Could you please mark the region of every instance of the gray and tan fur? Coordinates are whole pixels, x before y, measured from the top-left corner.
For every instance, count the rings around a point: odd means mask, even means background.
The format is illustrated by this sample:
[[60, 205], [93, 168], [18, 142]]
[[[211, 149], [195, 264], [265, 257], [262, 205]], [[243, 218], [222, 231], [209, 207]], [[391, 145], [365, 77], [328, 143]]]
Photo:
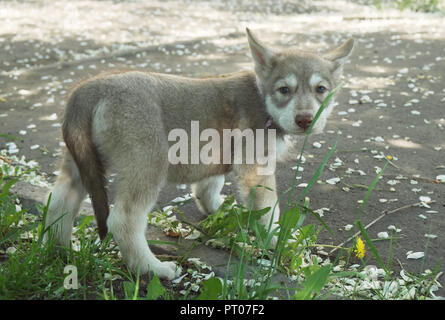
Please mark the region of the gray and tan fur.
[[[191, 184], [193, 194], [200, 209], [207, 213], [214, 212], [222, 202], [221, 190], [224, 184], [224, 175], [232, 171], [237, 177], [241, 198], [249, 208], [250, 191], [257, 185], [268, 186], [271, 190], [256, 187], [253, 209], [276, 206], [277, 199], [275, 175], [258, 175], [258, 164], [208, 164], [170, 164], [167, 158], [168, 150], [172, 143], [166, 138], [172, 129], [183, 128], [190, 134], [190, 124], [192, 120], [199, 121], [200, 129], [213, 128], [221, 131], [225, 129], [258, 129], [273, 128], [277, 130], [277, 141], [281, 141], [285, 134], [303, 134], [310, 124], [314, 115], [329, 91], [336, 87], [339, 82], [343, 64], [353, 48], [353, 41], [349, 40], [339, 47], [323, 56], [292, 49], [277, 51], [264, 47], [247, 29], [248, 40], [255, 65], [255, 72], [242, 72], [222, 77], [195, 79], [170, 75], [139, 72], [129, 72], [100, 76], [82, 83], [75, 88], [69, 98], [62, 128], [63, 136], [68, 150], [64, 156], [61, 173], [53, 190], [47, 224], [52, 225], [59, 245], [70, 246], [72, 227], [81, 203], [88, 193], [91, 197], [101, 240], [110, 231], [117, 243], [124, 259], [131, 269], [144, 273], [150, 270], [162, 278], [173, 279], [182, 271], [172, 262], [162, 262], [153, 255], [145, 239], [147, 215], [154, 205], [161, 189], [166, 183], [179, 184]], [[114, 207], [109, 211], [105, 177], [108, 172], [116, 173], [114, 188], [116, 192]], [[313, 128], [314, 132], [321, 132], [332, 109], [332, 102]], [[278, 206], [263, 217], [263, 224], [276, 223], [280, 215]]]

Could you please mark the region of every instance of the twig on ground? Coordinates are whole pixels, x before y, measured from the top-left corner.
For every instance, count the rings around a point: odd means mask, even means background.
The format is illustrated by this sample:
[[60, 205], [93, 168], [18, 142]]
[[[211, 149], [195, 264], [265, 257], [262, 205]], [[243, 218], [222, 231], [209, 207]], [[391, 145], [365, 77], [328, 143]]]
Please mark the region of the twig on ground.
[[0, 155], [0, 159], [6, 162], [7, 163], [11, 164], [12, 162], [13, 161]]
[[[386, 20], [390, 19], [388, 17], [372, 16], [347, 16], [342, 18], [342, 20], [346, 21], [357, 20]], [[403, 19], [403, 17], [399, 17], [391, 16], [391, 19]]]
[[[438, 184], [441, 182], [439, 180], [425, 177], [417, 176], [413, 175], [409, 175], [409, 178], [415, 180], [431, 183]], [[397, 177], [397, 175], [389, 174], [388, 175], [384, 175], [382, 176], [387, 178], [390, 177]], [[403, 171], [405, 170], [401, 169], [399, 170]]]
[[[345, 186], [351, 189], [359, 189], [368, 190], [369, 188], [369, 186], [368, 185], [356, 184], [347, 184], [346, 182], [342, 181], [341, 181]], [[379, 189], [376, 188], [373, 190], [378, 191], [388, 191], [389, 193], [389, 190]]]
[[[421, 206], [422, 202], [412, 204], [403, 206], [390, 211], [386, 210], [383, 211], [381, 215], [364, 227], [365, 231], [366, 230], [380, 220], [387, 215], [395, 213], [412, 207]], [[354, 234], [354, 235], [350, 237], [345, 241], [338, 245], [334, 249], [329, 252], [329, 255], [333, 254], [336, 251], [350, 241], [362, 233], [359, 231]], [[425, 202], [425, 204], [431, 204], [437, 202], [433, 200], [431, 201]]]

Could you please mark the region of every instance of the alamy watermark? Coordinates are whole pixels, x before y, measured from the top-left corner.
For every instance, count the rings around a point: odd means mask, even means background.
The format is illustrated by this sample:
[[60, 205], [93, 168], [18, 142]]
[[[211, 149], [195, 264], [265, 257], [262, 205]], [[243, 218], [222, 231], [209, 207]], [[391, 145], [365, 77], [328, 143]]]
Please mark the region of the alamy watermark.
[[168, 153], [168, 161], [172, 164], [203, 164], [208, 165], [212, 164], [216, 165], [251, 164], [258, 164], [258, 175], [269, 175], [274, 173], [276, 164], [276, 129], [254, 129], [248, 128], [243, 130], [239, 129], [223, 129], [219, 131], [213, 128], [207, 128], [201, 131], [199, 127], [199, 121], [191, 121], [191, 126], [189, 134], [185, 129], [176, 128], [170, 131], [168, 135], [168, 141], [173, 142], [177, 142], [170, 146]]
[[66, 265], [64, 269], [64, 274], [69, 274], [64, 279], [63, 285], [66, 290], [74, 289], [78, 289], [79, 288], [78, 283], [78, 276], [77, 267], [73, 265]]

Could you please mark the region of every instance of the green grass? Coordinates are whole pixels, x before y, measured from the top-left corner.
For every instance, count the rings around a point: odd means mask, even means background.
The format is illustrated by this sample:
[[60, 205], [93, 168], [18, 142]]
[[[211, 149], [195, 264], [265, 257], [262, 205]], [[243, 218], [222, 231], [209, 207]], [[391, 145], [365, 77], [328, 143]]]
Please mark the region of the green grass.
[[[332, 293], [338, 294], [340, 289], [333, 290], [330, 285], [338, 283], [351, 298], [361, 298], [358, 288], [351, 294], [347, 284], [341, 284], [341, 281], [364, 278], [360, 272], [333, 272], [337, 262], [322, 265], [307, 253], [317, 245], [317, 236], [322, 227], [313, 224], [303, 225], [304, 215], [308, 214], [309, 202], [305, 202], [300, 206], [296, 206], [285, 212], [280, 221], [280, 250], [272, 250], [267, 247], [268, 232], [257, 221], [264, 211], [251, 212], [250, 219], [246, 219], [247, 209], [233, 203], [233, 198], [228, 197], [218, 213], [227, 212], [224, 217], [216, 215], [203, 223], [207, 238], [219, 237], [224, 240], [232, 254], [226, 268], [233, 276], [229, 277], [227, 272], [224, 280], [210, 274], [195, 286], [183, 287], [183, 294], [178, 294], [178, 288], [171, 287], [168, 283], [159, 281], [156, 277], [135, 275], [128, 271], [119, 257], [116, 246], [109, 237], [103, 242], [99, 242], [95, 229], [91, 227], [92, 216], [81, 216], [74, 234], [74, 248], [56, 248], [53, 242], [42, 244], [43, 228], [43, 221], [36, 221], [36, 216], [28, 214], [23, 210], [18, 214], [9, 210], [2, 212], [2, 230], [14, 230], [8, 238], [1, 243], [0, 249], [7, 253], [3, 255], [0, 267], [0, 299], [207, 299], [266, 299], [273, 296], [282, 299], [318, 299], [328, 297]], [[64, 272], [66, 266], [76, 266], [78, 289], [66, 289], [63, 283], [69, 275]], [[431, 288], [434, 284], [433, 280], [439, 269], [431, 273], [413, 277], [412, 288], [416, 287], [422, 282]], [[296, 281], [295, 287], [285, 287], [273, 278], [278, 271], [293, 277]], [[11, 195], [1, 200], [2, 208], [15, 205], [15, 197]], [[193, 265], [184, 270], [191, 282], [199, 267]], [[382, 300], [389, 297], [382, 287], [376, 293]], [[41, 206], [39, 210], [44, 218], [47, 206]], [[391, 283], [391, 275], [386, 272], [386, 283]], [[20, 225], [25, 232], [16, 232]], [[368, 246], [373, 240], [365, 237]], [[287, 238], [293, 242], [284, 244]], [[407, 295], [401, 291], [400, 296]], [[222, 228], [217, 231], [216, 225]], [[11, 218], [7, 218], [6, 211]]]
[[[37, 224], [32, 222], [33, 228], [26, 232], [22, 232], [16, 237], [3, 242], [1, 246], [2, 249], [15, 248], [14, 253], [7, 253], [7, 259], [0, 264], [0, 299], [82, 299], [98, 297], [99, 292], [90, 291], [91, 287], [101, 288], [104, 282], [103, 275], [107, 272], [122, 272], [115, 267], [119, 265], [118, 260], [112, 262], [111, 250], [107, 247], [109, 239], [101, 244], [95, 242], [96, 236], [87, 233], [87, 223], [81, 222], [76, 233], [79, 245], [78, 251], [70, 248], [56, 248], [54, 242], [42, 243], [44, 231], [42, 227], [43, 221]], [[76, 266], [79, 286], [79, 290], [65, 290], [64, 281], [67, 276], [64, 272], [65, 267], [70, 265]], [[41, 215], [44, 216], [48, 206], [40, 207]], [[89, 216], [83, 220], [90, 220]]]

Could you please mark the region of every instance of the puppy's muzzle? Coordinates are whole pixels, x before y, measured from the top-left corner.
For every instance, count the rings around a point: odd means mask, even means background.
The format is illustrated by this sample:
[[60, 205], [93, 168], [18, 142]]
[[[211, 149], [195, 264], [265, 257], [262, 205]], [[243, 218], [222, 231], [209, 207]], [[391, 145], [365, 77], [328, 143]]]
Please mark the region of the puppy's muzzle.
[[300, 114], [302, 115], [297, 115], [295, 118], [295, 122], [297, 125], [297, 126], [301, 128], [305, 131], [311, 126], [313, 120], [313, 116], [310, 114]]

